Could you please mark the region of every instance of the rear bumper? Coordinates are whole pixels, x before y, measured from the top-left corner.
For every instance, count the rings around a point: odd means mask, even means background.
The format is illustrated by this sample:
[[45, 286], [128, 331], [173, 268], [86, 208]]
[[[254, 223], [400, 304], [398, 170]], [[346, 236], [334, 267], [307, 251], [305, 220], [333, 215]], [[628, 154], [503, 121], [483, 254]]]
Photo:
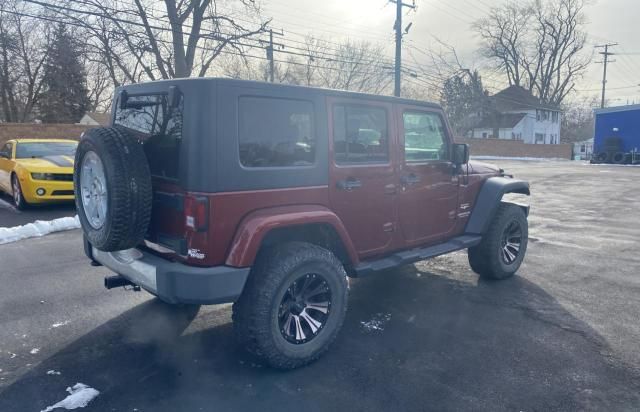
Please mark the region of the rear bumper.
[[180, 303], [191, 304], [211, 304], [230, 303], [236, 301], [242, 292], [249, 273], [250, 268], [236, 268], [225, 266], [220, 266], [204, 268], [188, 266], [180, 263], [169, 261], [153, 254], [137, 249], [131, 249], [115, 252], [104, 252], [92, 247], [84, 249], [91, 252], [91, 258], [166, 302], [174, 304]]

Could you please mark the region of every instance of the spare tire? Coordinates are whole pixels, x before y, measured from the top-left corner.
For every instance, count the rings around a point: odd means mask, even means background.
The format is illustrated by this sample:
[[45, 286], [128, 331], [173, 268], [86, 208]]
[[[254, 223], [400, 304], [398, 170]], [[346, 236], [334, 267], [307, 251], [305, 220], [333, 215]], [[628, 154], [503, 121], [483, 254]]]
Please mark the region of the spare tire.
[[124, 129], [117, 127], [103, 127], [91, 129], [85, 132], [76, 150], [74, 176], [75, 200], [79, 218], [84, 233], [91, 244], [98, 249], [104, 251], [114, 251], [128, 249], [136, 246], [143, 241], [151, 217], [152, 197], [152, 189], [150, 169], [141, 142]]
[[617, 164], [621, 164], [625, 163], [626, 159], [626, 154], [622, 152], [618, 152], [614, 154], [613, 155], [611, 159], [613, 163]]
[[609, 153], [607, 152], [601, 152], [597, 154], [595, 158], [597, 163], [604, 163], [608, 162], [609, 158]]

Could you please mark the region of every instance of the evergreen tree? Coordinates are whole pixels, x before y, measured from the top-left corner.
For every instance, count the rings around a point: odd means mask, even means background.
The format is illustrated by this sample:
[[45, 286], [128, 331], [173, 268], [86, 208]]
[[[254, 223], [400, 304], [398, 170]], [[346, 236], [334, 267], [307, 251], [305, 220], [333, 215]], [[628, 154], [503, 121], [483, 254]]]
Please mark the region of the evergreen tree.
[[39, 101], [40, 119], [46, 123], [75, 123], [79, 121], [90, 105], [86, 83], [86, 74], [81, 61], [82, 53], [78, 44], [68, 32], [65, 25], [61, 24], [55, 30], [53, 39], [49, 48], [47, 58], [44, 66], [43, 91]]
[[491, 112], [488, 94], [483, 86], [481, 77], [477, 71], [466, 71], [453, 75], [444, 82], [441, 98], [441, 103], [449, 117], [449, 120], [457, 136], [464, 136], [485, 116]]

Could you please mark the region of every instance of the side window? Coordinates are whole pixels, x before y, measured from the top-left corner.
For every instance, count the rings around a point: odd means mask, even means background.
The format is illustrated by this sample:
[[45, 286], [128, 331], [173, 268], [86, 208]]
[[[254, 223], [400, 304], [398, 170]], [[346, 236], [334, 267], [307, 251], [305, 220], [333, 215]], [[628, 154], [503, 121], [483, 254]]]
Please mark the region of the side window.
[[296, 167], [309, 166], [315, 164], [316, 137], [314, 129], [313, 108], [312, 102], [297, 100], [256, 97], [239, 97], [239, 151], [241, 164], [245, 167]]
[[437, 113], [411, 112], [403, 112], [405, 151], [405, 161], [449, 160], [448, 151], [447, 136], [442, 118]]
[[6, 158], [10, 159], [11, 158], [12, 150], [12, 144], [10, 143], [6, 143], [2, 148], [0, 151], [0, 156]]
[[387, 163], [389, 159], [387, 118], [386, 110], [380, 108], [355, 105], [336, 105], [333, 109], [334, 156], [336, 164], [371, 163]]

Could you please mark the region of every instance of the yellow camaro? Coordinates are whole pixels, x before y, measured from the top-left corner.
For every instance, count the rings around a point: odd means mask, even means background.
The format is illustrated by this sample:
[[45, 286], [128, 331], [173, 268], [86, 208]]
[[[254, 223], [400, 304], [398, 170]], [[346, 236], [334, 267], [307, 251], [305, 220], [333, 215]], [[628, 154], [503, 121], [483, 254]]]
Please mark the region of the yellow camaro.
[[0, 190], [12, 195], [17, 209], [23, 209], [31, 204], [74, 200], [73, 177], [73, 169], [74, 159], [77, 142], [73, 140], [55, 139], [16, 139], [7, 141], [0, 150]]

